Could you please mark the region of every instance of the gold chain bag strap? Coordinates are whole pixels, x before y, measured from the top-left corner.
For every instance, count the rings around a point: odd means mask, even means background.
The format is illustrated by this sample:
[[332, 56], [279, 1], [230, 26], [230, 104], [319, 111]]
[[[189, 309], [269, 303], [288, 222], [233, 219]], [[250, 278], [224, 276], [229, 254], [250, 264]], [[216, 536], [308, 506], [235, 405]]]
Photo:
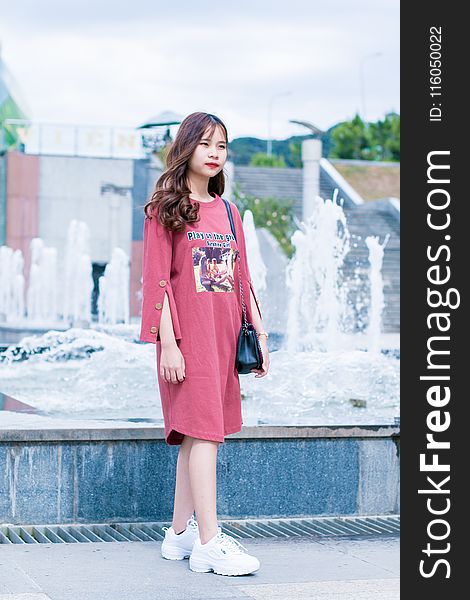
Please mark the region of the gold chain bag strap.
[[[240, 253], [237, 249], [237, 259], [239, 278], [239, 283], [243, 314], [243, 318], [237, 344], [236, 363], [236, 368], [239, 374], [246, 374], [250, 373], [252, 369], [261, 369], [263, 362], [263, 356], [256, 330], [253, 324], [249, 323], [246, 316], [246, 307], [244, 297], [240, 264]], [[226, 207], [233, 236], [237, 240], [231, 209], [228, 201], [222, 198]]]

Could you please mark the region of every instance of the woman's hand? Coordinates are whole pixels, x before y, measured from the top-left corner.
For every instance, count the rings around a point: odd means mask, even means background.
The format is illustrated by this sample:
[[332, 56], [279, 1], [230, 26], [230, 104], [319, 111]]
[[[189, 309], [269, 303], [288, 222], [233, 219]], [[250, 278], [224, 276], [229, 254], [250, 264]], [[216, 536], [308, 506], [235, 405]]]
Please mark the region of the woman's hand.
[[256, 373], [255, 378], [259, 378], [263, 377], [268, 374], [269, 366], [269, 353], [267, 344], [267, 340], [266, 336], [260, 336], [259, 341], [263, 357], [262, 369], [251, 369], [251, 372]]
[[160, 360], [160, 375], [164, 381], [176, 384], [185, 380], [185, 363], [183, 355], [175, 341], [169, 344], [162, 345]]

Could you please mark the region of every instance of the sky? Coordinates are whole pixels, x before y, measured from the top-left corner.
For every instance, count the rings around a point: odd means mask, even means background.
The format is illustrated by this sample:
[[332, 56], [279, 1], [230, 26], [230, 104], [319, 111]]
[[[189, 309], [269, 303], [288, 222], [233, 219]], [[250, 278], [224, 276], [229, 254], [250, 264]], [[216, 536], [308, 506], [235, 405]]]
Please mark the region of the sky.
[[[399, 0], [269, 0], [232, 2], [137, 0], [0, 0], [0, 38], [2, 58], [21, 89], [33, 120], [40, 122], [125, 127], [136, 127], [158, 113], [168, 110], [184, 116], [196, 111], [213, 112], [226, 123], [230, 139], [246, 136], [280, 139], [309, 133], [303, 126], [290, 123], [290, 119], [310, 122], [323, 130], [358, 113], [368, 120], [377, 120], [390, 111], [400, 112], [399, 67]], [[361, 95], [361, 71], [364, 91]]]

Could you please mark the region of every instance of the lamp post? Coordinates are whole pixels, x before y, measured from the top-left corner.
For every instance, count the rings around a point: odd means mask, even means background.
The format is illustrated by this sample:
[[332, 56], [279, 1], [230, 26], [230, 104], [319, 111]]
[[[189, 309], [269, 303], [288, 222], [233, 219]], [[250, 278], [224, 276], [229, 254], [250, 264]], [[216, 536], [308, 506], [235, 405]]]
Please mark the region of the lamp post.
[[364, 77], [364, 64], [367, 59], [377, 57], [382, 55], [382, 52], [377, 52], [366, 55], [360, 61], [360, 83], [361, 105], [361, 110], [363, 121], [366, 122], [366, 109], [365, 100]]
[[274, 99], [283, 96], [291, 94], [293, 92], [287, 91], [288, 92], [283, 92], [273, 95], [270, 99], [268, 105], [268, 127], [267, 150], [267, 154], [270, 158], [272, 154], [271, 124], [272, 116], [272, 107]]

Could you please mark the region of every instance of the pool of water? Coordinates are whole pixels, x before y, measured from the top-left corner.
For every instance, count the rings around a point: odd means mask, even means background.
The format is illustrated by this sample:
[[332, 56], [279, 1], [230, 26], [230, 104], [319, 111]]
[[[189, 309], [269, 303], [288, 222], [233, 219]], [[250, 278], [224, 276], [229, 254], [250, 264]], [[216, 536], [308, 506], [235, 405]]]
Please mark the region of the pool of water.
[[[43, 335], [24, 338], [21, 343], [0, 354], [0, 392], [27, 406], [34, 414], [61, 419], [98, 419], [144, 421], [163, 424], [156, 371], [155, 345], [135, 343], [133, 336], [117, 336], [94, 330], [71, 329], [64, 332], [50, 331]], [[399, 414], [399, 349], [388, 349], [377, 354], [351, 349], [326, 352], [304, 352], [292, 353], [279, 349], [270, 352], [270, 371], [266, 377], [258, 379], [251, 375], [240, 375], [244, 425], [270, 424], [277, 425], [366, 424], [393, 422]]]

